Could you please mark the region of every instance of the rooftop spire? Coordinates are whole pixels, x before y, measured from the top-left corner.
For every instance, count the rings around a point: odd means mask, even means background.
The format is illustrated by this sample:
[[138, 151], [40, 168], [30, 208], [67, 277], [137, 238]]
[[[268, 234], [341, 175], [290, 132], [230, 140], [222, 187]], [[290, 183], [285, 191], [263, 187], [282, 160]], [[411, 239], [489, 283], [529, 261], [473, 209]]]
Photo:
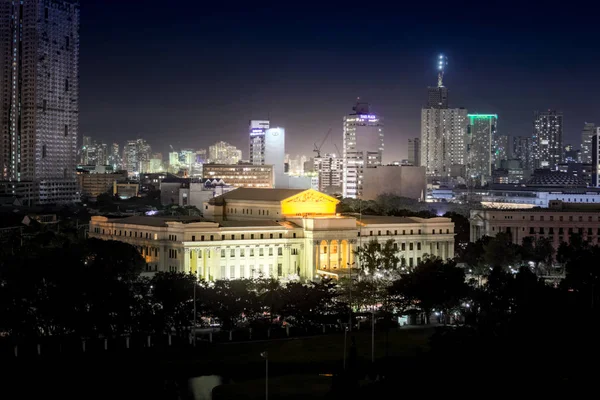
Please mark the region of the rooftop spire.
[[445, 68], [448, 64], [448, 60], [447, 57], [442, 54], [440, 54], [438, 58], [438, 87], [442, 87], [443, 85], [443, 77], [445, 69]]

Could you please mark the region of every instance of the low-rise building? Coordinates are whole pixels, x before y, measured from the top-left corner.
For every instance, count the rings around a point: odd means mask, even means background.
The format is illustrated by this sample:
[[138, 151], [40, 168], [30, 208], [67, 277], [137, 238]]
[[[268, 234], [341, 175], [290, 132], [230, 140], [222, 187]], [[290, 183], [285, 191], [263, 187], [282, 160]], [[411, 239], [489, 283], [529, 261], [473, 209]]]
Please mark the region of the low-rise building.
[[80, 192], [82, 197], [94, 198], [104, 193], [110, 192], [113, 188], [115, 183], [119, 183], [124, 182], [127, 178], [127, 174], [125, 171], [114, 173], [92, 173], [83, 171], [78, 173], [77, 176]]
[[[334, 213], [338, 200], [314, 190], [270, 189], [257, 189], [239, 188], [205, 203], [205, 217], [143, 217], [109, 218], [102, 216], [92, 216], [89, 236], [107, 240], [119, 240], [135, 246], [146, 260], [148, 273], [159, 271], [177, 271], [191, 273], [205, 280], [251, 278], [261, 275], [284, 280], [312, 280], [316, 275], [337, 277], [348, 274], [353, 266], [357, 268], [354, 252], [358, 247], [373, 239], [382, 243], [393, 238], [395, 247], [407, 265], [417, 265], [427, 254], [445, 259], [454, 257], [454, 223], [448, 218], [433, 218], [362, 216], [344, 216]], [[208, 214], [219, 218], [207, 218]]]
[[269, 188], [274, 188], [274, 174], [272, 165], [261, 165], [239, 164], [232, 165], [220, 164], [203, 164], [202, 179], [209, 179], [218, 178], [222, 179], [230, 185], [234, 187]]
[[513, 244], [521, 244], [524, 237], [545, 237], [550, 239], [557, 250], [561, 242], [568, 242], [571, 234], [580, 234], [585, 239], [594, 244], [599, 244], [600, 230], [600, 205], [570, 205], [557, 201], [550, 203], [550, 208], [543, 209], [539, 208], [527, 210], [503, 209], [494, 209], [472, 210], [470, 216], [470, 240], [474, 242], [485, 236], [492, 237], [503, 231], [511, 235]]
[[364, 169], [362, 180], [363, 192], [362, 199], [369, 200], [373, 200], [382, 194], [390, 194], [413, 199], [424, 199], [426, 195], [426, 182], [425, 167], [417, 166], [405, 166], [387, 165], [385, 166], [379, 166]]

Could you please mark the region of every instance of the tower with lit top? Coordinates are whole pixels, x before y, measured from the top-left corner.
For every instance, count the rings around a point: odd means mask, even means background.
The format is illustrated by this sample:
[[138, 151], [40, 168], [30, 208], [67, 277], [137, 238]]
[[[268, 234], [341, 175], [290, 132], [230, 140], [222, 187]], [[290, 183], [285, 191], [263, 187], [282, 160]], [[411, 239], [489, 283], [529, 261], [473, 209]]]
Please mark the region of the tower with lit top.
[[466, 138], [468, 121], [466, 108], [449, 108], [448, 101], [448, 88], [444, 85], [443, 80], [448, 61], [446, 55], [439, 55], [436, 60], [436, 68], [438, 73], [437, 86], [428, 88], [427, 106], [422, 108], [421, 119], [421, 151], [420, 164], [426, 168], [427, 176], [434, 180], [455, 177], [457, 171], [462, 171], [466, 161]]

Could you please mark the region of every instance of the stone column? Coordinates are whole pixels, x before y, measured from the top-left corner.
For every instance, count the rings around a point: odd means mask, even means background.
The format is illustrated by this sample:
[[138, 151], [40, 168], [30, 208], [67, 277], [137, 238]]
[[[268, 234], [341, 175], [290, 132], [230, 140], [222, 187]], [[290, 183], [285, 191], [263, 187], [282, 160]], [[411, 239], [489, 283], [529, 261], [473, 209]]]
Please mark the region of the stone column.
[[331, 257], [331, 241], [329, 240], [325, 243], [327, 243], [327, 253], [326, 251], [327, 259], [327, 270], [330, 271], [331, 271], [330, 259]]
[[184, 257], [184, 273], [186, 273], [186, 274], [190, 272], [190, 249], [188, 248], [184, 248], [184, 253], [183, 251]]
[[[314, 241], [315, 257], [316, 257], [315, 264], [315, 270], [319, 270], [320, 268], [320, 241], [316, 240]], [[311, 278], [312, 280], [312, 275]]]

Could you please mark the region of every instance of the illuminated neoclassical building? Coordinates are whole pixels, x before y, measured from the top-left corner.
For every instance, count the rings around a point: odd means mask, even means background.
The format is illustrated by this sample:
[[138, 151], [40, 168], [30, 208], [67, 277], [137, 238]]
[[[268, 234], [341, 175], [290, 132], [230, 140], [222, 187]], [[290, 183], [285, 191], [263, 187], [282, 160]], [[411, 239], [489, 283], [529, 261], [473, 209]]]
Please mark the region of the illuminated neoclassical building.
[[314, 190], [239, 188], [212, 199], [203, 206], [204, 217], [153, 217], [139, 216], [119, 218], [92, 217], [89, 237], [122, 241], [134, 245], [145, 258], [147, 265], [146, 272], [167, 271], [179, 271], [190, 272], [205, 280], [249, 278], [261, 276], [271, 276], [282, 280], [297, 279], [311, 279], [318, 275], [338, 277], [348, 273], [351, 267], [357, 268], [354, 252], [357, 247], [373, 239], [383, 242], [391, 238], [407, 265], [415, 265], [427, 254], [445, 258], [454, 257], [454, 225], [449, 218], [432, 218], [368, 216], [339, 216], [335, 211], [338, 200]]

